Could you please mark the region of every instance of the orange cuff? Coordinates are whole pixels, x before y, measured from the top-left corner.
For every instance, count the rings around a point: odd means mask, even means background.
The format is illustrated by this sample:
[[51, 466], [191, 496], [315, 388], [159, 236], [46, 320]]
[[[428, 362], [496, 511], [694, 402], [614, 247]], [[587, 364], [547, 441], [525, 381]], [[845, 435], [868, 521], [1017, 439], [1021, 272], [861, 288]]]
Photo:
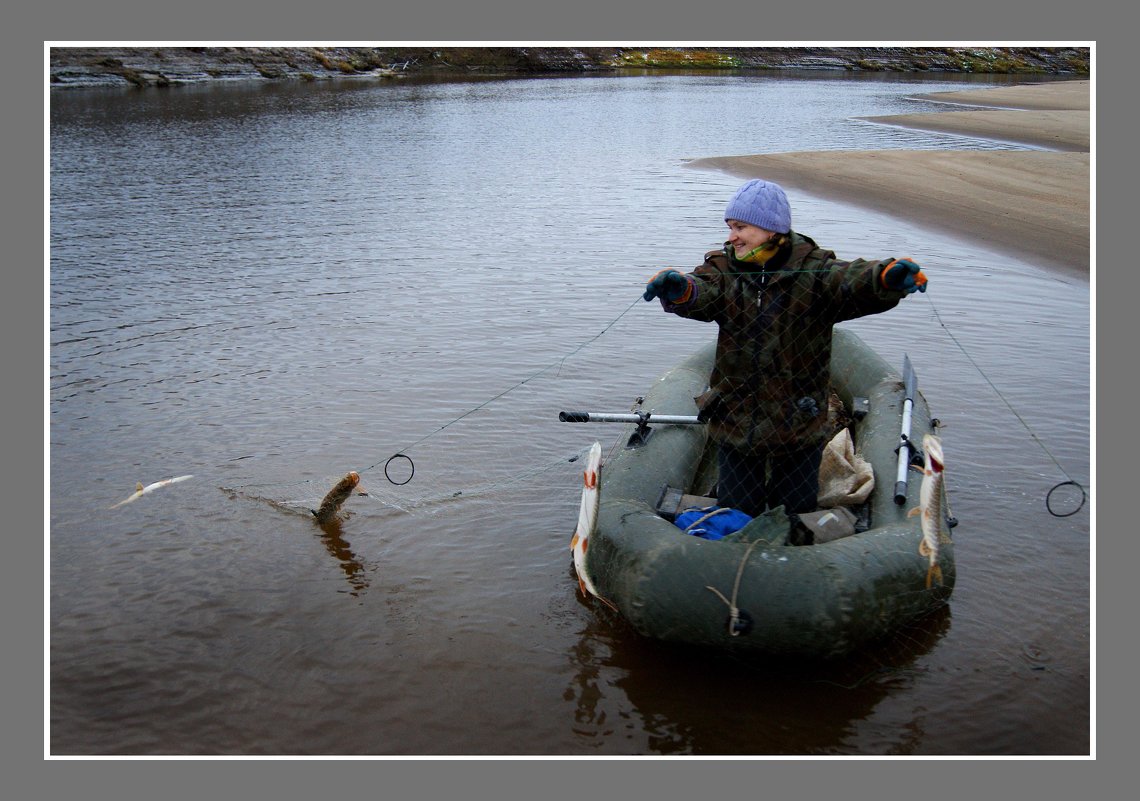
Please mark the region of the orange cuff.
[[[913, 258], [909, 257], [903, 257], [903, 259], [894, 258], [880, 271], [880, 282], [884, 288], [894, 291], [886, 282], [885, 278], [886, 274], [898, 261], [903, 260], [909, 261], [915, 263]], [[915, 276], [916, 285], [920, 286], [926, 283], [927, 280], [920, 270]]]
[[686, 277], [686, 289], [682, 296], [677, 299], [668, 302], [674, 305], [681, 305], [688, 302], [691, 298], [693, 293], [694, 284], [692, 280]]

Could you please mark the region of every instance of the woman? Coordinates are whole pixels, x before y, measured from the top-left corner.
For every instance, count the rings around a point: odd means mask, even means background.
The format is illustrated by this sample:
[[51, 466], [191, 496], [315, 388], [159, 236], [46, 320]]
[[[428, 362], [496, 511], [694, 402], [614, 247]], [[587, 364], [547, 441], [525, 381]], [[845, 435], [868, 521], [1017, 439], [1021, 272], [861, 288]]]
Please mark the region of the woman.
[[648, 281], [644, 299], [659, 298], [665, 312], [719, 325], [716, 356], [708, 390], [696, 399], [701, 415], [719, 449], [718, 504], [755, 516], [782, 504], [788, 514], [815, 510], [819, 468], [826, 436], [832, 327], [835, 323], [891, 309], [907, 294], [925, 290], [927, 278], [909, 258], [843, 261], [805, 235], [792, 231], [790, 206], [785, 191], [775, 183], [757, 179], [745, 183], [732, 197], [724, 216], [730, 232], [723, 249], [707, 253], [703, 264], [687, 275], [667, 268]]

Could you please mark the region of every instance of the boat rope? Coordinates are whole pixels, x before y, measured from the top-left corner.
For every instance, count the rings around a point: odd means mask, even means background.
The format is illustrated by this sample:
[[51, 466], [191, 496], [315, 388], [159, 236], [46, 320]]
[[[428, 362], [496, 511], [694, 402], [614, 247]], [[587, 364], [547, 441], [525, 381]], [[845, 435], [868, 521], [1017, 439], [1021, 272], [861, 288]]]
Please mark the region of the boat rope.
[[[1010, 402], [990, 379], [944, 322], [928, 290], [925, 294], [937, 321], [952, 341], [995, 393], [1022, 425], [1031, 437], [1065, 477], [1066, 480], [1054, 485], [1046, 495], [1045, 505], [1049, 513], [1056, 517], [1067, 517], [1077, 513], [1084, 505], [1087, 499], [1086, 489], [1071, 477], [1057, 459]], [[1077, 507], [1067, 513], [1057, 513], [1052, 506], [1052, 496], [1057, 490], [1069, 486], [1073, 486], [1080, 490], [1081, 498]]]
[[705, 521], [718, 514], [733, 511], [729, 508], [725, 507], [716, 507], [700, 517], [687, 527], [683, 529], [685, 533], [692, 534], [694, 529]]
[[737, 606], [738, 593], [745, 565], [755, 547], [764, 540], [757, 539], [750, 543], [739, 563], [734, 582], [731, 601], [724, 596], [718, 589], [710, 585], [706, 585], [706, 589], [710, 590], [722, 600], [729, 608], [728, 627], [729, 636], [736, 637], [751, 631], [752, 621], [751, 617]]

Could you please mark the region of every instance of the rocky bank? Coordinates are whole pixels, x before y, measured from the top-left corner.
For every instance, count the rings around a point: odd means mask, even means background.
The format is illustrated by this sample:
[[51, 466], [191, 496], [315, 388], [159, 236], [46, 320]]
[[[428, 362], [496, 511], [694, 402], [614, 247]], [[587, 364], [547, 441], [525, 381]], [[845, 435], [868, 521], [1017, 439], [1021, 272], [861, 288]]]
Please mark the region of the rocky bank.
[[99, 48], [51, 47], [49, 57], [50, 85], [54, 88], [115, 86], [159, 87], [215, 81], [329, 80], [351, 78], [389, 79], [417, 75], [515, 75], [643, 69], [655, 70], [700, 69], [753, 71], [793, 69], [848, 71], [985, 73], [1072, 76], [1090, 75], [1090, 49], [1078, 47], [947, 48], [899, 47], [768, 47], [748, 48], [560, 47], [390, 47], [103, 47]]

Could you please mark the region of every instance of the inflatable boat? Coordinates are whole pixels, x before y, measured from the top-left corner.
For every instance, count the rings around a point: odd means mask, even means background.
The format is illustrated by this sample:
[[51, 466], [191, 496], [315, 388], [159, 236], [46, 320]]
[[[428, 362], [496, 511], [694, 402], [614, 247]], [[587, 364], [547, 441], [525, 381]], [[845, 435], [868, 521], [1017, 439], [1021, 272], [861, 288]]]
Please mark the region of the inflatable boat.
[[[948, 603], [956, 578], [950, 528], [956, 523], [939, 503], [940, 546], [933, 557], [923, 546], [922, 516], [911, 513], [920, 506], [923, 455], [917, 445], [937, 427], [910, 371], [905, 379], [850, 330], [833, 329], [832, 390], [848, 414], [846, 429], [860, 462], [869, 465], [874, 477], [865, 500], [845, 510], [846, 519], [856, 521], [849, 533], [833, 538], [787, 535], [706, 539], [682, 528], [677, 521], [686, 500], [715, 511], [716, 457], [693, 399], [707, 388], [716, 344], [709, 344], [658, 379], [630, 416], [562, 411], [562, 421], [624, 423], [605, 460], [597, 443], [586, 466], [579, 525], [571, 544], [581, 591], [622, 615], [642, 635], [660, 640], [797, 657], [836, 658], [872, 642]], [[839, 509], [823, 509], [813, 519], [817, 523]], [[941, 572], [937, 581], [929, 581], [934, 566]]]

